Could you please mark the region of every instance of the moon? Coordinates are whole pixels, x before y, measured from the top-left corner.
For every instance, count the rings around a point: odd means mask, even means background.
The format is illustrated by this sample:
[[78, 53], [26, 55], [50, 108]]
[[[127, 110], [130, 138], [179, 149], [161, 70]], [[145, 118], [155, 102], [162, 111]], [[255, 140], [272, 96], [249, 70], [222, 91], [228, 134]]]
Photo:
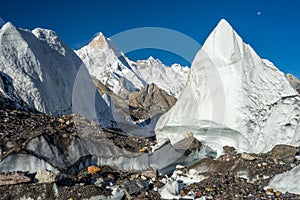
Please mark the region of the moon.
[[258, 11], [257, 14], [259, 16], [263, 13], [260, 11]]

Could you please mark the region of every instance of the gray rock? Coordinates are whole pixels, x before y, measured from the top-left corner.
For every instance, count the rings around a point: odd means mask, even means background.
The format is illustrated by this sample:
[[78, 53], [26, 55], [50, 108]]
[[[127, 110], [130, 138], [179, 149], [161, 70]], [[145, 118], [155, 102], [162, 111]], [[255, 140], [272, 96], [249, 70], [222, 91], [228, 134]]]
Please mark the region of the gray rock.
[[300, 80], [296, 77], [291, 74], [286, 74], [286, 76], [290, 83], [292, 87], [298, 91], [299, 94], [300, 92]]
[[54, 173], [49, 171], [41, 170], [43, 171], [38, 171], [36, 174], [35, 178], [41, 183], [52, 183], [56, 181], [57, 174]]
[[286, 145], [277, 145], [270, 151], [272, 152], [270, 152], [273, 157], [277, 159], [281, 159], [292, 156], [294, 157], [297, 152], [297, 148], [292, 146]]

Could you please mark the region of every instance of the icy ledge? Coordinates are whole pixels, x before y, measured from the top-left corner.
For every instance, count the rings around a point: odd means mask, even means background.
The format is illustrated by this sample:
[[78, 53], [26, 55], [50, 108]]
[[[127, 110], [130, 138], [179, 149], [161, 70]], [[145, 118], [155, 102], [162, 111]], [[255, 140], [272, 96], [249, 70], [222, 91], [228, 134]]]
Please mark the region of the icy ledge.
[[268, 187], [274, 188], [272, 189], [275, 191], [279, 191], [283, 193], [289, 192], [291, 193], [300, 194], [300, 165], [297, 166], [291, 170], [281, 174], [276, 175], [270, 182]]

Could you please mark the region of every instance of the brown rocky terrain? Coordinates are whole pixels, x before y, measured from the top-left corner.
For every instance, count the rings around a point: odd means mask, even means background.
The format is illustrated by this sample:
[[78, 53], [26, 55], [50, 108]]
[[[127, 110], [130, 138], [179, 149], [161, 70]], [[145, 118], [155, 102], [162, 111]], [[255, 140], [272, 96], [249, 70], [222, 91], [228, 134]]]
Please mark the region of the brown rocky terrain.
[[141, 91], [136, 91], [130, 94], [129, 99], [130, 114], [137, 120], [139, 119], [143, 119], [144, 120], [149, 119], [160, 113], [163, 113], [168, 111], [176, 102], [176, 98], [168, 94], [168, 93], [161, 89], [156, 85], [152, 83], [152, 84], [147, 85], [140, 90]]

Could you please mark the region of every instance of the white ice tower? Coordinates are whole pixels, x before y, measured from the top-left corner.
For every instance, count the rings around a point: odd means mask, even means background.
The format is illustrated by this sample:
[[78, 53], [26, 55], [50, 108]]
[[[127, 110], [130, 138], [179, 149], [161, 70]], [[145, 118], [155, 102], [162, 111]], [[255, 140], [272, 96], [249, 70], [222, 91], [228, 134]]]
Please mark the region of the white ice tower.
[[273, 66], [267, 65], [265, 63], [248, 44], [245, 44], [241, 38], [226, 20], [222, 19], [206, 40], [203, 46], [197, 54], [192, 64], [187, 85], [173, 108], [159, 119], [156, 128], [156, 132], [158, 141], [163, 141], [168, 138], [173, 142], [180, 140], [183, 136], [185, 132], [193, 132], [196, 138], [210, 145], [221, 153], [223, 145], [235, 146], [239, 151], [258, 152], [262, 152], [270, 150], [274, 145], [279, 143], [292, 144], [300, 144], [300, 138], [297, 134], [298, 126], [298, 120], [300, 113], [298, 109], [299, 97], [297, 97], [297, 92], [293, 89], [283, 73]]

